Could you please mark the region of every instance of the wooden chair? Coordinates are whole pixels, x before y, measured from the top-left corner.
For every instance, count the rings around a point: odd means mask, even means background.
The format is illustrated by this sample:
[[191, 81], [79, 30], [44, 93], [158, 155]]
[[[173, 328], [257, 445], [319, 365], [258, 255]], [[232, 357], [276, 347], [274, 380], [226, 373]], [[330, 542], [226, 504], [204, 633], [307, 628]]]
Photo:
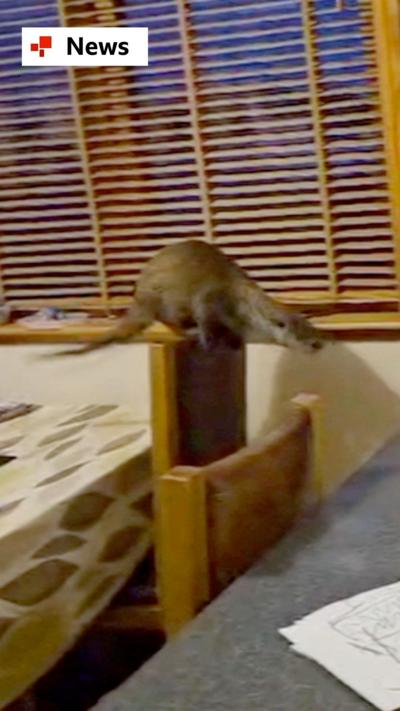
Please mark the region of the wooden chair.
[[245, 350], [219, 349], [209, 354], [183, 340], [169, 340], [150, 345], [153, 443], [152, 451], [155, 492], [155, 541], [158, 605], [125, 606], [107, 611], [100, 621], [101, 626], [123, 629], [162, 629], [170, 637], [191, 619], [233, 578], [248, 567], [290, 527], [304, 502], [305, 492], [312, 492], [319, 497], [323, 495], [321, 404], [316, 396], [302, 395], [290, 402], [278, 428], [245, 446]]

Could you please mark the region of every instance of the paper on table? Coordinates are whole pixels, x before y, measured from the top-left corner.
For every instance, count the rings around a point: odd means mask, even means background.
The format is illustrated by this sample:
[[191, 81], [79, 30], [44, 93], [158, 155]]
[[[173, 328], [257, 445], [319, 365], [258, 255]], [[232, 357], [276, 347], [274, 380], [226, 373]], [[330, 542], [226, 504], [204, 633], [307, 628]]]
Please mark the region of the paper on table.
[[290, 627], [280, 630], [281, 634], [292, 643], [293, 650], [315, 661], [379, 709], [383, 711], [395, 711], [400, 708], [400, 583], [384, 586], [329, 605], [309, 615]]

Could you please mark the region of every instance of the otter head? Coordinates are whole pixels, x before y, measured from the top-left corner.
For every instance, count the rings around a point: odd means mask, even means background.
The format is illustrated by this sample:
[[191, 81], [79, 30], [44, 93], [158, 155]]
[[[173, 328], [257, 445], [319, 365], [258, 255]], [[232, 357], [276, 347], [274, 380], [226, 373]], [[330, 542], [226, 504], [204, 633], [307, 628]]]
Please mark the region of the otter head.
[[301, 313], [288, 312], [284, 312], [275, 316], [272, 320], [272, 326], [275, 340], [279, 344], [288, 348], [299, 349], [311, 353], [315, 352], [322, 349], [330, 339], [324, 332], [316, 328]]

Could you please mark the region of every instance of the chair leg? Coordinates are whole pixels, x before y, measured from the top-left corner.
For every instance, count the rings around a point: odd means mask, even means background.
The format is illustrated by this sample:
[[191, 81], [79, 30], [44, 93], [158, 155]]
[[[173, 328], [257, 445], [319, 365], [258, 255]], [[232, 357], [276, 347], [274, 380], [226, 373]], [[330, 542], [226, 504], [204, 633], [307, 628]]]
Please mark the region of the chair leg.
[[206, 492], [205, 480], [200, 470], [188, 467], [179, 467], [159, 479], [157, 487], [156, 506], [156, 538], [159, 597], [163, 614], [164, 626], [168, 636], [176, 634], [185, 624], [191, 620], [210, 598], [209, 564], [207, 533]]

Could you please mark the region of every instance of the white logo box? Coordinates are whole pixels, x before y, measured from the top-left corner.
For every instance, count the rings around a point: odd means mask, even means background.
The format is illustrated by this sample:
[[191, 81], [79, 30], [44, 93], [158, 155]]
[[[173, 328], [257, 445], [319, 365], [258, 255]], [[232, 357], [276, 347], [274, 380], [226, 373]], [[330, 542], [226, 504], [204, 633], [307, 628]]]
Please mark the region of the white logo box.
[[137, 27], [133, 28], [80, 27], [68, 28], [30, 27], [21, 29], [21, 44], [22, 66], [71, 66], [75, 67], [84, 66], [148, 66], [148, 28]]

